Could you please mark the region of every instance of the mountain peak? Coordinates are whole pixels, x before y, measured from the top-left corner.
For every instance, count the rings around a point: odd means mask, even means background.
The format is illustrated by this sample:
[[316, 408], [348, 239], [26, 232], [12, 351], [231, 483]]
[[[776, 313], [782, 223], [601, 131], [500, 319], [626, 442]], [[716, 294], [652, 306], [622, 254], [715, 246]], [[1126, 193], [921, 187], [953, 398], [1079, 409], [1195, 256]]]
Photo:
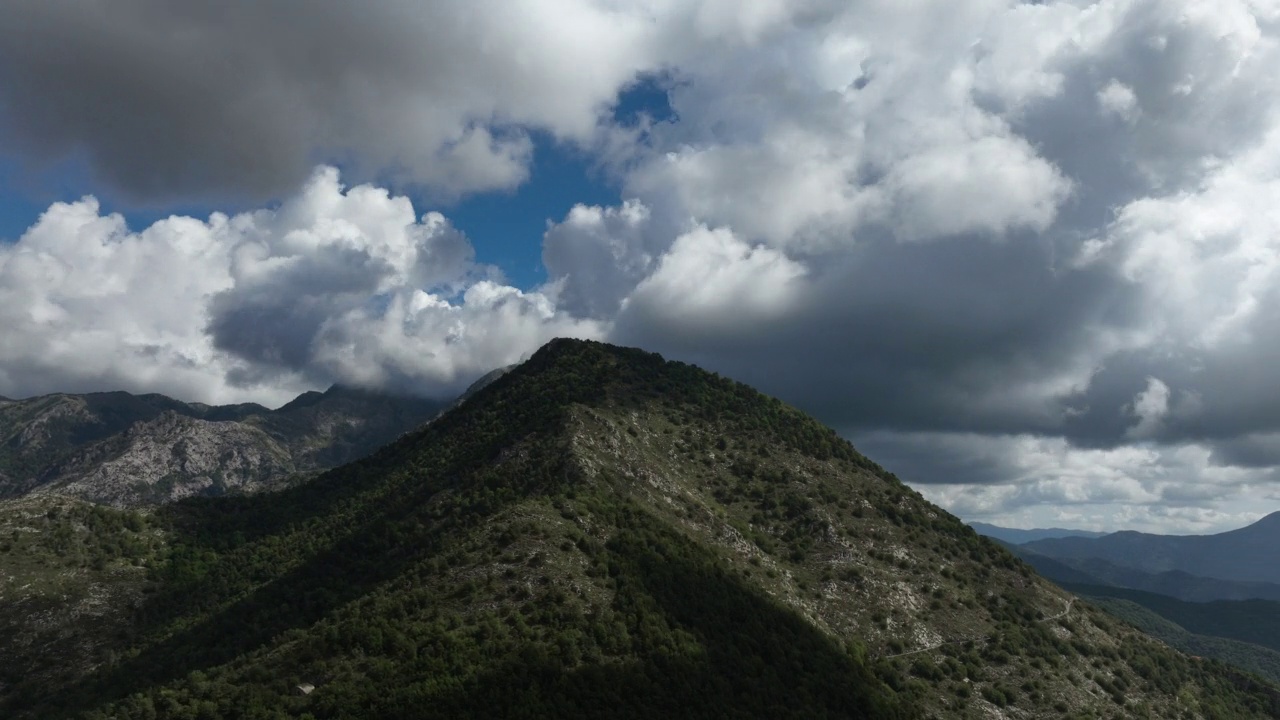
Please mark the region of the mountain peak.
[[627, 370], [629, 366], [647, 366], [655, 368], [666, 362], [661, 355], [634, 348], [621, 347], [597, 341], [573, 338], [559, 337], [549, 341], [536, 351], [521, 367], [527, 367], [533, 371], [559, 364], [567, 363], [572, 365], [595, 364], [602, 366], [617, 365], [618, 369]]
[[[828, 427], [744, 385], [640, 350], [561, 338], [464, 403], [370, 456], [283, 492], [165, 507], [153, 516], [170, 548], [134, 627], [109, 632], [132, 643], [88, 664], [95, 674], [71, 693], [18, 672], [46, 644], [28, 643], [12, 656], [0, 640], [0, 672], [8, 662], [29, 716], [134, 716], [163, 702], [173, 715], [254, 704], [281, 715], [393, 717], [424, 706], [445, 717], [598, 717], [620, 708], [637, 717], [962, 717], [988, 715], [994, 705], [1010, 716], [1110, 715], [1128, 709], [1173, 718], [1185, 701], [1235, 717], [1258, 716], [1259, 701], [1240, 692], [1211, 667], [1179, 655], [1070, 596], [857, 453]], [[1140, 679], [1150, 666], [1183, 680], [1170, 691]], [[303, 683], [314, 689], [304, 697], [289, 690]]]
[[568, 337], [557, 337], [548, 341], [535, 352], [533, 356], [544, 355], [571, 355], [597, 351], [608, 352], [625, 350], [622, 347], [588, 339]]
[[1280, 525], [1280, 511], [1275, 511], [1265, 516], [1254, 523], [1254, 525], [1260, 525], [1275, 526]]
[[1280, 519], [1280, 511], [1275, 511], [1244, 527], [1223, 534], [1241, 533], [1250, 534], [1256, 534], [1263, 533], [1280, 539]]

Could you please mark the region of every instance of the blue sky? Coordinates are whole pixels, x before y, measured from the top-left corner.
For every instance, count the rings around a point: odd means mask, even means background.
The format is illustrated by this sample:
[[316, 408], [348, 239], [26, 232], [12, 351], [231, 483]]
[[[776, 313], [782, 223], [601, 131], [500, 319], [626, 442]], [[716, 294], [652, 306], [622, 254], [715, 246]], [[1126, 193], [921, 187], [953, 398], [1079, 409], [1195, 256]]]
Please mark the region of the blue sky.
[[[577, 204], [612, 206], [622, 202], [615, 178], [610, 178], [588, 151], [540, 132], [531, 132], [535, 147], [528, 180], [515, 189], [475, 193], [450, 204], [436, 205], [411, 187], [405, 190], [419, 211], [440, 210], [472, 241], [478, 262], [499, 267], [509, 282], [522, 289], [534, 288], [548, 278], [542, 262], [542, 237], [549, 223], [559, 221]], [[214, 211], [231, 212], [252, 208], [253, 204], [210, 204], [182, 203], [139, 205], [125, 202], [93, 178], [85, 163], [71, 159], [37, 170], [22, 165], [9, 155], [0, 154], [0, 240], [15, 242], [53, 202], [70, 202], [91, 194], [101, 202], [103, 212], [121, 213], [134, 232], [172, 214], [204, 218]], [[642, 116], [656, 122], [672, 122], [673, 114], [660, 78], [641, 78], [619, 94], [612, 119], [623, 127], [635, 126]]]
[[71, 172], [65, 168], [60, 172], [54, 171], [34, 172], [22, 167], [11, 155], [0, 155], [0, 239], [11, 242], [16, 240], [52, 202], [77, 199], [90, 191], [90, 186], [84, 174]]
[[[621, 201], [617, 190], [583, 152], [542, 135], [536, 137], [529, 180], [513, 191], [480, 192], [449, 205], [434, 205], [412, 190], [407, 191], [420, 211], [441, 210], [473, 242], [478, 262], [499, 266], [510, 283], [522, 288], [532, 288], [547, 279], [541, 256], [541, 241], [548, 222], [560, 220], [577, 203], [613, 205]], [[178, 203], [156, 207], [138, 207], [122, 201], [93, 180], [83, 167], [69, 163], [37, 173], [25, 172], [10, 159], [0, 159], [0, 239], [14, 243], [53, 202], [70, 202], [91, 194], [100, 201], [103, 211], [123, 214], [131, 230], [139, 230], [164, 217], [175, 214], [204, 218], [215, 210], [224, 212], [248, 209], [251, 205]]]
[[483, 193], [464, 199], [455, 206], [444, 210], [453, 223], [472, 240], [478, 262], [495, 265], [501, 268], [510, 282], [520, 288], [532, 288], [546, 279], [546, 270], [542, 262], [542, 236], [549, 222], [560, 221], [575, 204], [614, 205], [621, 201], [618, 190], [583, 152], [556, 142], [544, 136], [535, 136], [534, 158], [529, 180], [514, 191]]

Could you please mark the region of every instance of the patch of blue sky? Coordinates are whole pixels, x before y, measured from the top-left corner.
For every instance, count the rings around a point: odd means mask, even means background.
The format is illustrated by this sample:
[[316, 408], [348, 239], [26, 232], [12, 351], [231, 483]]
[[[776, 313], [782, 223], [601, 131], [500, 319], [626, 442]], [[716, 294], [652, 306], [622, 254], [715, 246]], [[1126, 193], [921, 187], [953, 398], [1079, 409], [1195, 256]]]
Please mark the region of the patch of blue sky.
[[[533, 137], [535, 150], [529, 180], [512, 192], [478, 194], [466, 199], [444, 212], [472, 242], [479, 262], [499, 266], [510, 283], [523, 289], [533, 288], [548, 279], [541, 259], [542, 239], [549, 222], [560, 222], [576, 204], [607, 206], [621, 204], [619, 189], [596, 167], [594, 159], [584, 150], [555, 141], [544, 133], [534, 133]], [[645, 117], [654, 122], [669, 122], [675, 119], [667, 95], [668, 79], [662, 76], [642, 78], [621, 92], [613, 113], [614, 123], [633, 128]]]
[[529, 179], [514, 191], [484, 193], [471, 196], [442, 211], [468, 238], [475, 249], [477, 262], [500, 267], [508, 283], [523, 289], [535, 287], [546, 280], [546, 272], [542, 262], [542, 240], [549, 223], [561, 221], [575, 204], [612, 205], [620, 202], [618, 190], [595, 168], [593, 159], [583, 150], [556, 142], [544, 134], [538, 133], [533, 135], [534, 155]]
[[64, 167], [58, 171], [32, 172], [31, 168], [19, 164], [12, 159], [0, 155], [0, 242], [8, 243], [15, 242], [33, 225], [52, 203], [59, 201], [74, 201], [89, 193], [83, 189], [82, 177], [76, 177]]
[[[411, 190], [409, 194], [419, 214], [438, 209], [472, 241], [478, 262], [498, 267], [511, 285], [528, 290], [546, 281], [546, 271], [542, 263], [542, 240], [549, 223], [561, 221], [575, 204], [610, 206], [622, 202], [618, 186], [607, 178], [589, 151], [556, 140], [546, 133], [533, 132], [534, 153], [528, 181], [512, 191], [479, 193], [451, 205], [436, 206]], [[116, 200], [108, 189], [95, 182], [85, 162], [73, 160], [62, 162], [47, 170], [36, 172], [0, 154], [0, 241], [15, 242], [54, 201], [74, 201], [88, 194], [98, 198], [103, 212], [120, 212], [131, 230], [141, 230], [156, 221], [178, 213], [204, 219], [215, 210], [232, 213], [250, 208], [223, 205], [171, 204], [155, 207], [137, 207]], [[642, 78], [622, 91], [614, 108], [613, 121], [632, 128], [646, 118], [656, 123], [675, 120], [667, 96], [668, 78], [658, 76]]]
[[215, 206], [198, 203], [171, 203], [139, 206], [117, 199], [112, 191], [93, 178], [86, 161], [76, 158], [69, 158], [42, 169], [34, 169], [0, 153], [0, 242], [16, 242], [55, 202], [75, 202], [89, 195], [98, 199], [101, 214], [118, 213], [124, 217], [128, 228], [133, 231], [140, 231], [160, 220], [177, 214], [206, 219], [216, 210], [230, 214], [250, 209], [250, 205], [243, 202], [237, 205], [222, 203]]

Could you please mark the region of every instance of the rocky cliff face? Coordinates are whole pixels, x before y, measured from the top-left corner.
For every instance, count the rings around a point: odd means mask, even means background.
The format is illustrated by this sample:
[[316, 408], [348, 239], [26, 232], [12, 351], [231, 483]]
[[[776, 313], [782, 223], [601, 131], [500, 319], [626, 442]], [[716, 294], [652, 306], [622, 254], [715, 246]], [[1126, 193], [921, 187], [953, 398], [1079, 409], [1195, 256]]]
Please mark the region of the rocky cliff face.
[[184, 403], [159, 395], [134, 396], [127, 393], [61, 394], [0, 403], [0, 498], [58, 493], [125, 508], [167, 502], [195, 495], [222, 495], [282, 487], [301, 478], [359, 458], [437, 415], [444, 403], [334, 387], [325, 393], [311, 392], [276, 410], [250, 404], [218, 407]]
[[67, 494], [89, 500], [119, 506], [135, 506], [168, 502], [195, 495], [253, 491], [272, 487], [299, 470], [288, 450], [262, 430], [242, 422], [200, 420], [168, 411], [152, 420], [137, 423], [119, 435], [90, 446], [67, 461], [52, 480], [38, 487], [34, 492]]

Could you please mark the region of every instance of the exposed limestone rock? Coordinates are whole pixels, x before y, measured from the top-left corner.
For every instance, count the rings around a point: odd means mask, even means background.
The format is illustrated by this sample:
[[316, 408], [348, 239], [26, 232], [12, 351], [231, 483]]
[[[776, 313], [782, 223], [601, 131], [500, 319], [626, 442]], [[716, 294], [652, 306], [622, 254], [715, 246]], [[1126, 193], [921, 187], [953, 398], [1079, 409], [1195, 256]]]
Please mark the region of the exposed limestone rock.
[[276, 411], [252, 404], [217, 407], [184, 403], [159, 395], [134, 396], [127, 393], [59, 394], [0, 404], [0, 498], [37, 494], [64, 494], [124, 508], [169, 502], [190, 496], [249, 492], [282, 487], [310, 475], [355, 460], [438, 415], [443, 403], [335, 387], [324, 393], [308, 392]]

